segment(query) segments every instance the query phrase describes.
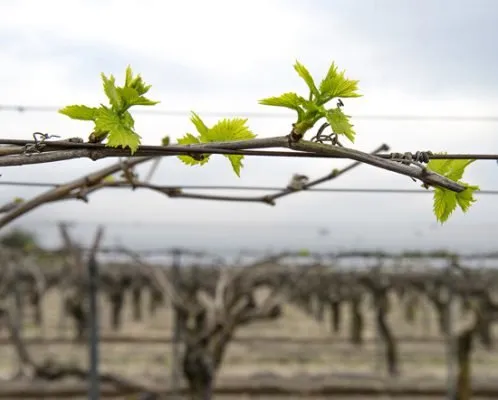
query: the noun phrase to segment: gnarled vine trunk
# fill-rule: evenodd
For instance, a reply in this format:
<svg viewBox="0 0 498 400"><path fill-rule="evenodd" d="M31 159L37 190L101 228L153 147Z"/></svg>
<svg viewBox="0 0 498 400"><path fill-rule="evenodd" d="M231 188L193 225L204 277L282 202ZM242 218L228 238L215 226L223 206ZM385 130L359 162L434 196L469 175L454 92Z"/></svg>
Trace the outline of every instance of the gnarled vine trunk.
<svg viewBox="0 0 498 400"><path fill-rule="evenodd" d="M132 288L132 301L133 319L136 323L142 321L142 288L138 286L136 286Z"/></svg>
<svg viewBox="0 0 498 400"><path fill-rule="evenodd" d="M331 319L332 331L337 334L340 330L341 326L341 315L342 317L341 310L342 312L341 302L337 300L334 300L329 303L330 307Z"/></svg>
<svg viewBox="0 0 498 400"><path fill-rule="evenodd" d="M187 345L184 353L182 366L184 376L186 379L188 384L190 399L193 400L211 400L212 390L214 386L215 374L215 369L214 362L205 345L198 344L200 345Z"/></svg>
<svg viewBox="0 0 498 400"><path fill-rule="evenodd" d="M473 338L476 327L472 327L462 332L458 337L457 344L458 342L457 355L458 364L457 387L456 400L471 400L471 356L473 344Z"/></svg>
<svg viewBox="0 0 498 400"><path fill-rule="evenodd" d="M385 354L387 365L389 375L394 376L399 373L399 367L397 347L394 337L390 329L386 320L386 314L385 310L380 306L377 311L376 319L380 335L385 346Z"/></svg>
<svg viewBox="0 0 498 400"><path fill-rule="evenodd" d="M115 288L117 289L108 294L111 307L111 326L114 331L116 331L120 329L122 322L122 316L124 301L124 292L119 288Z"/></svg>
<svg viewBox="0 0 498 400"><path fill-rule="evenodd" d="M350 300L351 312L351 340L354 345L361 345L363 342L363 337L364 323L363 316L361 312L361 304L362 298L359 296L355 296Z"/></svg>

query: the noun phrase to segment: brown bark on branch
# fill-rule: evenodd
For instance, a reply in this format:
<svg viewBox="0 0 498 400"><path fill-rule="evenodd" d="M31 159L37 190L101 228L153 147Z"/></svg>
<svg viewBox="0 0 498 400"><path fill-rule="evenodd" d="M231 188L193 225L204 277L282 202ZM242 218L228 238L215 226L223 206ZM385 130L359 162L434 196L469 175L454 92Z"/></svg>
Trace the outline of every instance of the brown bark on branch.
<svg viewBox="0 0 498 400"><path fill-rule="evenodd" d="M224 153L219 150L242 150L272 148L285 148L302 151L311 154L352 159L364 163L417 179L429 185L443 187L458 192L465 191L465 187L438 174L431 171L410 166L394 161L380 157L373 156L361 151L349 148L306 141L290 142L287 136L256 139L242 141L218 142L182 146L176 145L164 146L141 146L133 156L135 157L183 154L194 153ZM71 143L67 141L60 141L56 142L44 142L39 149L40 153L55 148L66 148L71 150L59 150L54 152L57 156L48 157L36 160L41 154L36 155L31 154L7 155L0 158L0 166L24 165L26 163L44 163L54 161L59 157L66 159L72 158L65 153L67 151L73 152L75 147L79 151L73 154L73 158L84 157L84 154L92 159L121 156L131 156L127 150L110 148L103 145L97 145L86 143Z"/></svg>
<svg viewBox="0 0 498 400"><path fill-rule="evenodd" d="M122 163L117 163L93 173L92 173L63 185L57 187L21 204L17 207L0 218L0 229L17 218L45 203L55 201L66 196L70 195L72 191L85 187L90 187L93 185L97 184L106 177L122 169ZM127 161L127 165L131 167L152 160L152 158L139 158Z"/></svg>

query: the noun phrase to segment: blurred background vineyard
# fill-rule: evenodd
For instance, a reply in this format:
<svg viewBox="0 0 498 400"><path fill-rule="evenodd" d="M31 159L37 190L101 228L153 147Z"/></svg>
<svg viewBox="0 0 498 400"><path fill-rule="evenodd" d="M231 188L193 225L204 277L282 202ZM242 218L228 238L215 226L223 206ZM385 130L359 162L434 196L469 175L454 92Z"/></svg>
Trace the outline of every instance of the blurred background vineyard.
<svg viewBox="0 0 498 400"><path fill-rule="evenodd" d="M496 381L497 353L494 349L495 289L494 257L469 256L458 258L449 253L414 253L394 256L380 253L357 253L316 254L305 252L274 254L240 254L237 259L225 260L217 255L185 249L156 249L131 259L129 250L102 247L98 255L100 279L98 294L100 330L100 371L129 378L170 397L187 389L182 363L183 339L175 334L175 319L172 304L158 277L145 279L142 263L152 265L173 283L171 272L176 265L180 277L176 284L178 293L190 293L220 282L220 270L259 269L258 276L265 284L249 289L258 308L263 306L266 291L288 286L276 305L278 310L238 328L221 363L214 389L214 398L365 398L444 398L462 384L462 339L471 338L468 376L476 399L498 396ZM20 356L9 329L4 329L0 337L0 373L5 379L0 390L0 398L84 398L87 383L76 376L47 378L46 371L53 371L54 365L75 366L88 370L88 305L83 297L73 297L84 280L77 272L80 267L73 257L75 249L85 253L85 246L75 244L71 251L64 247L47 250L39 246L37 237L28 231L14 229L1 237L3 310L10 314L33 361L40 369L26 382L33 370ZM102 397L141 398L136 389L125 388L102 382ZM253 260L266 260L264 265L255 265ZM150 261L160 254L161 262ZM251 274L243 281L251 283ZM60 232L73 232L67 227ZM293 274L299 274L289 283Z"/></svg>

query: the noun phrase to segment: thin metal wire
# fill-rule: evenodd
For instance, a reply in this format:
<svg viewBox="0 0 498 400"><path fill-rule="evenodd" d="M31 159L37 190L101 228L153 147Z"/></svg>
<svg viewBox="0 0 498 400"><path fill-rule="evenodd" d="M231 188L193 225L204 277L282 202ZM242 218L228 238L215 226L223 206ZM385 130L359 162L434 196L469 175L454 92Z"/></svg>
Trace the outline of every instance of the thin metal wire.
<svg viewBox="0 0 498 400"><path fill-rule="evenodd" d="M420 189L406 189L384 188L311 188L302 190L309 192L338 193L374 193L413 194L432 194L432 190ZM169 189L173 189L177 188L182 189L205 190L229 190L252 191L281 191L286 189L284 187L266 186L258 186L202 185L172 185L164 186L160 186ZM42 187L52 187L62 186L64 183L36 182L8 181L0 181L0 186ZM498 195L498 189L494 190L480 190L475 192L476 194L491 195ZM111 186L108 188L115 188L119 189L128 188L128 185L124 186Z"/></svg>
<svg viewBox="0 0 498 400"><path fill-rule="evenodd" d="M354 117L355 119L376 120L393 120L398 121L403 120L407 121L414 120L453 121L481 121L498 122L498 116L478 116L430 115L359 115ZM295 115L291 113L278 113L247 111L199 111L198 113L207 117L221 117L244 116L254 118L288 118ZM29 112L57 112L61 107L53 106L4 104L0 106L0 111L16 112L20 113ZM132 113L153 115L176 116L191 116L190 111L184 110L168 110L138 109Z"/></svg>
<svg viewBox="0 0 498 400"><path fill-rule="evenodd" d="M212 147L196 148L189 148L179 145L160 146L148 145L141 145L135 154L138 156L145 153L149 156L153 156L190 154L232 154L250 156L281 157L321 158L344 159L350 158L344 155L329 155L319 154L302 151L277 151L255 150L236 150ZM49 146L54 149L68 150L85 149L109 149L105 144L97 143L79 143L59 141L45 141L42 145ZM441 159L445 160L454 159L498 160L498 154L482 154L458 153L456 154L430 154L430 159ZM34 140L16 139L0 139L0 145L29 146L38 144ZM379 154L374 155L384 159L392 159L393 154L389 153ZM417 154L412 154L413 159Z"/></svg>

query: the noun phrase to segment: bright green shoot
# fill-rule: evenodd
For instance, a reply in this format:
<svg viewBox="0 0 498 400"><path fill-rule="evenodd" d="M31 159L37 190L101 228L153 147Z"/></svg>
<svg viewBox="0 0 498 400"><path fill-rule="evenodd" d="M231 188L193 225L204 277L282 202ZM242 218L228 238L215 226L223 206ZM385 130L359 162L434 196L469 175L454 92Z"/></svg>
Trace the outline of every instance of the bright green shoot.
<svg viewBox="0 0 498 400"><path fill-rule="evenodd" d="M335 63L332 63L326 75L322 80L318 87L311 75L304 65L296 61L294 68L298 74L305 82L309 90L308 98L307 99L293 92L287 92L279 96L266 98L259 101L259 103L265 105L289 108L297 112L297 119L293 125L293 133L295 137L299 139L321 119L325 118L329 124L334 133L344 135L352 142L354 142L356 134L350 121L350 116L343 113L339 104L333 108L326 108L325 105L334 98L347 98L362 97L357 92L357 85L359 81L346 79L344 71L339 72Z"/></svg>
<svg viewBox="0 0 498 400"><path fill-rule="evenodd" d="M210 128L208 127L196 113L192 112L191 121L194 125L198 133L197 137L189 133L178 140L178 144L184 145L205 143L250 140L257 136L246 126L247 119L234 118L232 119L224 119L218 122ZM187 156L179 156L180 160L189 165L203 165L209 161L209 155L203 154L197 157ZM224 155L230 161L232 168L236 175L240 177L240 171L243 166L243 155Z"/></svg>
<svg viewBox="0 0 498 400"><path fill-rule="evenodd" d="M129 111L131 107L140 105L145 106L150 106L158 104L160 102L150 100L144 96L150 89L152 85L146 85L139 74L134 76L130 66L129 65L126 70L124 86L116 86L115 77L111 74L109 78L103 73L101 75L103 82L103 88L109 102L109 106L101 105L99 108L82 105L70 105L59 110L60 113L68 116L73 119L94 121L94 131L91 136L91 141L98 142L104 140L107 136L107 146L114 147L130 148L132 154L137 150L141 142L141 138L135 130L134 125L134 120Z"/></svg>

